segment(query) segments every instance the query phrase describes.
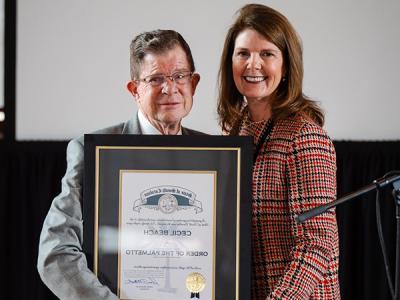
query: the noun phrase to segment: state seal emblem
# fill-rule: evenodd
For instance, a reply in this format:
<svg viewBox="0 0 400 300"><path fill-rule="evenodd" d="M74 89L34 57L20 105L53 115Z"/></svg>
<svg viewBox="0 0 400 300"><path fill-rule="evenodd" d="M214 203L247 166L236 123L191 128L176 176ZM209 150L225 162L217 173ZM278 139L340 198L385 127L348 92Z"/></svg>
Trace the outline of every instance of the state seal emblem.
<svg viewBox="0 0 400 300"><path fill-rule="evenodd" d="M160 210L161 211L166 214L168 214L172 213L177 210L178 206L178 202L176 198L176 197L171 194L165 194L161 196L158 201L158 206Z"/></svg>

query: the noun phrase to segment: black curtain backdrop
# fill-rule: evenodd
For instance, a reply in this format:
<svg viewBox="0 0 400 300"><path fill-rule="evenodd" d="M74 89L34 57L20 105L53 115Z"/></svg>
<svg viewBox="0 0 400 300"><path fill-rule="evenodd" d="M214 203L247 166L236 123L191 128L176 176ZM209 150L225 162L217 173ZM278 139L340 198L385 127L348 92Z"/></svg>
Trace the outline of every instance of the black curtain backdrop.
<svg viewBox="0 0 400 300"><path fill-rule="evenodd" d="M383 258L380 247L376 223L375 192L372 191L362 197L356 198L337 207L337 215L340 243L340 284L343 299L391 299L384 268ZM337 175L338 197L342 196L371 183L391 170L400 170L400 142L336 142L335 146L337 154ZM395 204L391 192L391 187L386 187L381 194L381 212L383 231L387 248L393 280L394 276L396 227L395 214Z"/></svg>
<svg viewBox="0 0 400 300"><path fill-rule="evenodd" d="M22 142L10 143L0 142L0 166L1 240L0 255L3 278L1 282L2 290L11 293L9 299L57 299L42 283L36 270L38 240L42 223L53 198L59 193L61 187L60 182L66 167L65 156L66 142ZM371 192L366 195L352 200L337 207L337 213L340 241L340 278L342 299L390 299L376 227L375 210L375 193ZM338 197L342 196L366 185L391 170L400 170L400 141L396 142L335 142L338 168ZM383 228L389 255L393 275L395 258L395 206L391 193L391 187L387 187L382 193L381 205Z"/></svg>

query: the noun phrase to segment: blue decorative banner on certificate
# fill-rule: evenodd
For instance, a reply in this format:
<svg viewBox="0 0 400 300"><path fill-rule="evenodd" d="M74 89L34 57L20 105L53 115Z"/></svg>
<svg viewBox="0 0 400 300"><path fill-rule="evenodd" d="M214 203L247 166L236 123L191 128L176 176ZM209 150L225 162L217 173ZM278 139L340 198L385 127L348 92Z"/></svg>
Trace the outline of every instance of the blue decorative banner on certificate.
<svg viewBox="0 0 400 300"><path fill-rule="evenodd" d="M169 214L179 210L186 209L194 209L196 213L202 212L202 203L196 199L196 195L193 191L186 189L182 187L174 186L165 186L158 186L150 188L140 193L140 198L134 202L133 210L140 212L142 207L159 210L164 213Z"/></svg>
<svg viewBox="0 0 400 300"><path fill-rule="evenodd" d="M120 210L118 259L119 263L118 288L118 296L122 299L138 299L145 300L156 299L165 300L188 299L196 297L203 299L214 299L214 283L215 243L216 171L120 170Z"/></svg>

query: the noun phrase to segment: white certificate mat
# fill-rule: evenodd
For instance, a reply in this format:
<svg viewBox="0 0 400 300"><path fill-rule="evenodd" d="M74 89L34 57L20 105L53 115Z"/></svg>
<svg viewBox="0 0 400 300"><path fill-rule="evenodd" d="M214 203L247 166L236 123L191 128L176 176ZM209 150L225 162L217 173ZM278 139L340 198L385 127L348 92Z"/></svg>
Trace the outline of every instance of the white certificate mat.
<svg viewBox="0 0 400 300"><path fill-rule="evenodd" d="M187 279L194 274L200 274L205 280L204 288L199 292L201 299L214 299L215 232L216 188L217 173L212 171L126 170L120 170L119 240L118 259L118 296L122 299L137 299L146 300L161 299L165 300L190 299L191 293L186 285Z"/></svg>

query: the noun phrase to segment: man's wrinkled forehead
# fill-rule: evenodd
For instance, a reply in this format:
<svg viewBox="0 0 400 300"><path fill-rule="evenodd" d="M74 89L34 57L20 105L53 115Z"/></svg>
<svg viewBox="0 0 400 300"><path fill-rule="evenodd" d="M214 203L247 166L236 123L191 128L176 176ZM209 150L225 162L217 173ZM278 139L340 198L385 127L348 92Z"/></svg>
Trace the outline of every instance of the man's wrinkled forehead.
<svg viewBox="0 0 400 300"><path fill-rule="evenodd" d="M175 71L186 71L191 69L188 57L184 50L178 44L170 48L160 51L147 51L139 63L139 67L138 71L139 75L145 68L147 72L155 73L159 70L172 69Z"/></svg>

